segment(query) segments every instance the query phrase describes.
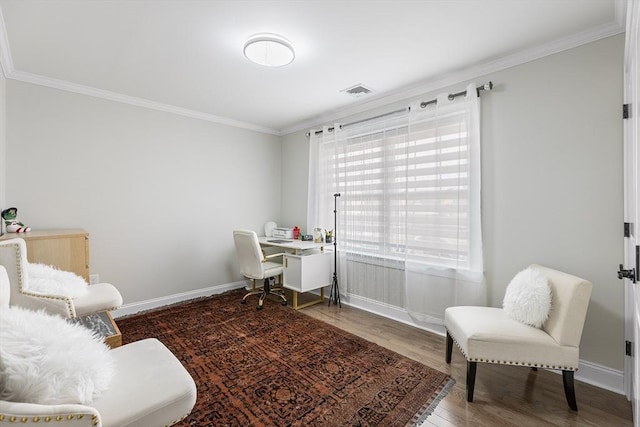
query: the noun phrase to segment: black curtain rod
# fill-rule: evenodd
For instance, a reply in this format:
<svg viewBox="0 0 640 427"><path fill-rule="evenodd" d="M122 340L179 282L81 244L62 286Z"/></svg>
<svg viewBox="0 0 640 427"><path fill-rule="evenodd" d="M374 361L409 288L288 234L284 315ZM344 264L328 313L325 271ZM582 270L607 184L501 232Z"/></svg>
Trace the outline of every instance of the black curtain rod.
<svg viewBox="0 0 640 427"><path fill-rule="evenodd" d="M476 88L476 92L478 96L480 96L480 92L485 90L489 91L493 89L493 84L490 80L489 82ZM466 96L467 92L466 90L448 95L448 99L451 101L459 96ZM436 104L438 99L433 99L434 100L420 102L422 103L420 105L422 109L431 104Z"/></svg>
<svg viewBox="0 0 640 427"><path fill-rule="evenodd" d="M345 127L380 118L395 114L406 111L410 110L410 107L405 108L382 114L372 117L356 121L341 125L341 127ZM478 96L480 96L480 91L489 91L493 89L493 84L491 80L489 82L480 86L476 87L476 91ZM453 100L457 97L466 95L468 91L464 90L459 92L447 95L449 100ZM424 101L420 103L420 108L425 108L429 105L433 104L437 104L437 98L429 101ZM320 130L315 132L316 135L324 133ZM334 130L334 127L329 127L328 129L330 132ZM307 132L305 136L310 137L310 132Z"/></svg>

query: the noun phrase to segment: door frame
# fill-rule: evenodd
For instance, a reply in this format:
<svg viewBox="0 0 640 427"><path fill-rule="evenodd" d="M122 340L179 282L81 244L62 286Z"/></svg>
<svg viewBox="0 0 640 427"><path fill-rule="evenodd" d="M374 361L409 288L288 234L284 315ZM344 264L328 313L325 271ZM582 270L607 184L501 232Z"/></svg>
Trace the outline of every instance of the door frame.
<svg viewBox="0 0 640 427"><path fill-rule="evenodd" d="M636 269L636 279L638 270L636 250L640 244L639 195L638 172L640 168L639 138L640 130L639 104L640 92L640 43L638 39L640 35L640 2L634 1L627 1L625 48L623 68L624 72L624 104L629 105L629 117L623 120L624 150L624 222L630 224L628 235L624 239L624 269ZM634 283L635 279L625 278L624 283L625 307L625 339L632 343L631 354L625 357L624 366L624 387L626 396L632 402L634 426L640 427L640 389L640 338L640 283Z"/></svg>

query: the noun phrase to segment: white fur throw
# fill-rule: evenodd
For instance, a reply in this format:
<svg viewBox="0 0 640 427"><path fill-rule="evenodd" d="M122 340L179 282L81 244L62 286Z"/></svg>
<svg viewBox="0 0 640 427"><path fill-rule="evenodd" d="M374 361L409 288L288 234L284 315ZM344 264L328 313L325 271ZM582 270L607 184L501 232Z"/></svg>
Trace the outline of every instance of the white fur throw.
<svg viewBox="0 0 640 427"><path fill-rule="evenodd" d="M528 268L516 274L507 287L503 302L503 308L508 315L514 319L540 329L547 319L551 308L551 290L547 279L539 270L532 268Z"/></svg>
<svg viewBox="0 0 640 427"><path fill-rule="evenodd" d="M91 403L93 399L107 388L115 371L115 363L107 345L102 342L101 338L85 327L67 322L64 318L39 311L28 310L17 306L0 308L0 400L45 404L54 404Z"/></svg>
<svg viewBox="0 0 640 427"><path fill-rule="evenodd" d="M35 293L51 295L59 295L74 298L81 296L87 292L87 283L85 279L71 272L61 270L49 265L33 263L28 263L27 268L27 273L26 289Z"/></svg>

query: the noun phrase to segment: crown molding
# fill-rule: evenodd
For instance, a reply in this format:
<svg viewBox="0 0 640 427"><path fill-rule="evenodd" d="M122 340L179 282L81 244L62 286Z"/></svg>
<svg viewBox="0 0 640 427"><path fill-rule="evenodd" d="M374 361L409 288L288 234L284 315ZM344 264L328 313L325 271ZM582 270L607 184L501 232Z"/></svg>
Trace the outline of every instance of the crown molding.
<svg viewBox="0 0 640 427"><path fill-rule="evenodd" d="M254 131L281 136L280 132L275 129L201 112L145 99L122 94L92 87L21 71L14 70L6 77L11 79L56 89L131 105L170 113L187 117Z"/></svg>
<svg viewBox="0 0 640 427"><path fill-rule="evenodd" d="M313 128L327 123L331 123L344 118L397 102L424 95L430 92L436 91L448 86L459 84L480 77L532 61L625 32L624 14L617 11L624 9L625 0L616 0L616 17L615 21L539 46L509 55L505 57L490 61L459 71L449 73L432 78L415 85L403 88L386 95L382 94L376 97L343 109L334 110L286 128L281 129L280 134L286 135L296 132Z"/></svg>

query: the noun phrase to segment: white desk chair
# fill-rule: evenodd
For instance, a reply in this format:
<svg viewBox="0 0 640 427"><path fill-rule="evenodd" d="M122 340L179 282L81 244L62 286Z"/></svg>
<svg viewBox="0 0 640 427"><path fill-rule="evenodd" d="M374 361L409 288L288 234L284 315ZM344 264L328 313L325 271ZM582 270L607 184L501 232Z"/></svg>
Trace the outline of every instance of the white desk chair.
<svg viewBox="0 0 640 427"><path fill-rule="evenodd" d="M113 285L106 283L101 283L88 286L85 294L73 298L69 296L44 294L30 291L28 287L27 256L27 248L24 239L18 238L0 241L0 265L6 267L11 287L11 304L35 310L44 308L48 312L68 318L78 317L96 312L115 309L121 306L123 302L121 294Z"/></svg>
<svg viewBox="0 0 640 427"><path fill-rule="evenodd" d="M282 282L283 264L269 261L269 259L282 256L282 253L265 256L262 250L256 233L250 230L234 230L233 234L237 257L240 264L240 271L243 276L252 279L253 289L243 297L241 303L245 304L248 297L252 295L259 295L259 299L257 309L261 311L265 297L268 295L275 295L279 297L282 305L287 305L287 300L281 286ZM270 287L269 278L279 276L280 287ZM255 280L264 280L264 284L262 289L256 289Z"/></svg>

